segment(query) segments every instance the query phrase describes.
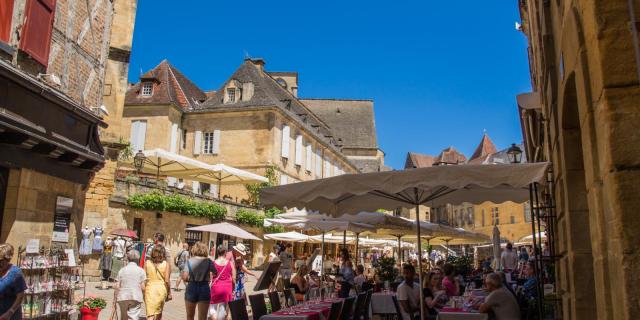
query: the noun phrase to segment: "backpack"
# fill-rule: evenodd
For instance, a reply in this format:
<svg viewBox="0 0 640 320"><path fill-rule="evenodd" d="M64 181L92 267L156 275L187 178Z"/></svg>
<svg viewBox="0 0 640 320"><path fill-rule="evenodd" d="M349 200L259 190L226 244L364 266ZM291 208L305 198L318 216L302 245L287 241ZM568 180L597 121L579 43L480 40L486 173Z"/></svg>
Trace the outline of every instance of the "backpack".
<svg viewBox="0 0 640 320"><path fill-rule="evenodd" d="M174 265L177 267L179 267L179 261L181 257L184 252L184 250L183 250L179 252L179 254L174 257Z"/></svg>

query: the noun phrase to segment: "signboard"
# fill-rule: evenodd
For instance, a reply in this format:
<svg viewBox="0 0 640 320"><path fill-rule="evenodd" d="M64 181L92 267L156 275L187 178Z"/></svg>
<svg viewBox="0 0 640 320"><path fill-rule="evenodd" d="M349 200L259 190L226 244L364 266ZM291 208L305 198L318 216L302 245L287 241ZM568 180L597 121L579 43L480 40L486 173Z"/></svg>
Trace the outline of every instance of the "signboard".
<svg viewBox="0 0 640 320"><path fill-rule="evenodd" d="M57 242L65 242L65 243L69 241L69 231L71 219L71 211L73 204L73 199L65 197L58 196L56 202L56 206L54 218L52 241Z"/></svg>
<svg viewBox="0 0 640 320"><path fill-rule="evenodd" d="M271 284L273 283L277 276L278 271L281 265L281 261L274 261L269 263L269 264L258 279L253 291L258 291L268 289Z"/></svg>
<svg viewBox="0 0 640 320"><path fill-rule="evenodd" d="M75 255L73 249L64 249L65 253L67 256L68 262L68 266L71 267L75 267L76 265Z"/></svg>
<svg viewBox="0 0 640 320"><path fill-rule="evenodd" d="M26 249L25 249L27 254L34 254L39 253L39 239L28 239L26 245Z"/></svg>

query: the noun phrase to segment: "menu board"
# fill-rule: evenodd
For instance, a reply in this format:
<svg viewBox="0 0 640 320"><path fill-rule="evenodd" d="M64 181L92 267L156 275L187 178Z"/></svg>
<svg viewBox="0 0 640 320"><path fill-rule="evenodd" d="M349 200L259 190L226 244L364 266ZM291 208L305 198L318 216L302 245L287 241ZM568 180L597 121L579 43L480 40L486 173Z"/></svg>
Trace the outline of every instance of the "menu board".
<svg viewBox="0 0 640 320"><path fill-rule="evenodd" d="M71 219L71 211L73 204L73 199L65 197L58 196L56 202L56 207L54 215L53 232L52 237L52 241L57 242L63 242L67 243L69 240L69 231Z"/></svg>

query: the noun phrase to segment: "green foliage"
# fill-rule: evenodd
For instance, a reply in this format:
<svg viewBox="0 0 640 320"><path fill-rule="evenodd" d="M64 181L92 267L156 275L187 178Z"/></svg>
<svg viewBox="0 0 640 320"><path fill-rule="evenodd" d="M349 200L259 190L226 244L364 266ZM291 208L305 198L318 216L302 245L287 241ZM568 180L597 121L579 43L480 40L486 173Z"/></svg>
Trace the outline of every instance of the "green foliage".
<svg viewBox="0 0 640 320"><path fill-rule="evenodd" d="M473 269L473 259L472 255L451 256L451 255L447 257L447 262L453 265L456 273L466 277L470 275Z"/></svg>
<svg viewBox="0 0 640 320"><path fill-rule="evenodd" d="M398 276L399 272L396 267L396 263L395 258L391 257L382 257L378 259L378 265L376 268L376 273L381 281L385 281L394 282Z"/></svg>
<svg viewBox="0 0 640 320"><path fill-rule="evenodd" d="M91 309L98 309L96 308L104 309L106 306L106 301L102 298L94 297L90 296L80 300L76 305L80 308L85 307Z"/></svg>
<svg viewBox="0 0 640 320"><path fill-rule="evenodd" d="M184 215L209 218L217 221L224 220L226 213L226 208L218 204L208 202L198 201L179 195L166 195L156 192L132 195L127 200L127 205L133 208L156 211L165 211L176 212Z"/></svg>
<svg viewBox="0 0 640 320"><path fill-rule="evenodd" d="M273 218L277 215L283 213L283 211L275 207L272 207L272 208L265 210L265 217L268 218Z"/></svg>
<svg viewBox="0 0 640 320"><path fill-rule="evenodd" d="M243 224L254 227L262 227L264 223L264 216L254 211L245 209L239 209L236 213L236 221L241 224Z"/></svg>
<svg viewBox="0 0 640 320"><path fill-rule="evenodd" d="M130 159L133 155L133 151L130 142L126 141L125 141L123 137L119 137L119 141L118 142L122 144L126 144L125 148L121 150L118 156L119 160L124 161L126 161Z"/></svg>
<svg viewBox="0 0 640 320"><path fill-rule="evenodd" d="M260 207L260 201L259 196L261 188L272 187L278 184L277 183L278 177L274 165L266 168L265 176L268 180L268 182L250 184L246 184L245 187L247 191L249 196L248 200L250 205L256 207Z"/></svg>

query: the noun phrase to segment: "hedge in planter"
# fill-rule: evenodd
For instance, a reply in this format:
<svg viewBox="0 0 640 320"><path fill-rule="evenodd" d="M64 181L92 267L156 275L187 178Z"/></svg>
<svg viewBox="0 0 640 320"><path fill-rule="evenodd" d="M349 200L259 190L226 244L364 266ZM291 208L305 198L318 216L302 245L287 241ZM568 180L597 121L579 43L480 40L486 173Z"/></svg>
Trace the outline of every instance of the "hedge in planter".
<svg viewBox="0 0 640 320"><path fill-rule="evenodd" d="M133 208L155 211L166 211L179 213L184 215L209 218L217 221L224 220L226 213L226 208L218 204L202 201L198 201L179 195L166 195L156 192L132 195L127 200L127 205Z"/></svg>

